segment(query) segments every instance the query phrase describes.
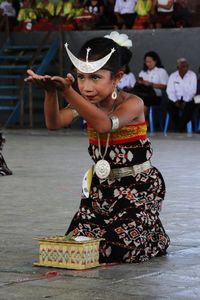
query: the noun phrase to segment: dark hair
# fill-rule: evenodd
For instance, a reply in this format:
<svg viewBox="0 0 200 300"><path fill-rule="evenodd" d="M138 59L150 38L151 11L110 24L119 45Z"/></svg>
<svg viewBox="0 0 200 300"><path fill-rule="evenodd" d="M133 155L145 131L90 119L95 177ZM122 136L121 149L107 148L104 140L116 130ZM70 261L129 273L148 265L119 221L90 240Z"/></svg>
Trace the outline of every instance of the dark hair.
<svg viewBox="0 0 200 300"><path fill-rule="evenodd" d="M111 39L110 39L103 37L98 37L90 40L85 43L82 47L79 53L79 58L85 60L86 58L87 48L91 48L91 50L89 54L89 61L94 61L104 57L105 56L110 53L111 49L114 47L115 51L111 56L107 63L103 66L103 69L105 69L109 70L115 74L115 73L121 69L127 64L128 64L131 59L132 55L131 51L126 47L120 46Z"/></svg>
<svg viewBox="0 0 200 300"><path fill-rule="evenodd" d="M128 64L127 63L124 67L124 72L125 74L129 74L131 72L130 68Z"/></svg>
<svg viewBox="0 0 200 300"><path fill-rule="evenodd" d="M148 70L147 65L146 67L145 61L146 57L151 57L156 63L156 67L160 68L164 68L162 64L161 60L159 56L156 52L152 51L148 52L144 55L144 63L143 70L146 71Z"/></svg>

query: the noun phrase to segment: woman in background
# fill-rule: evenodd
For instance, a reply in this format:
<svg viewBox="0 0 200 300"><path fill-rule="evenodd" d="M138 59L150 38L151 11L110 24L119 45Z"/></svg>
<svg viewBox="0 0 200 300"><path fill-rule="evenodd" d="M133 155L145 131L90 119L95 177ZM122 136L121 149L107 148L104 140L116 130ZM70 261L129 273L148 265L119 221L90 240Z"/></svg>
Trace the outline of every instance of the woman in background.
<svg viewBox="0 0 200 300"><path fill-rule="evenodd" d="M148 52L144 55L144 65L142 70L140 71L138 80L137 81L141 88L144 87L144 91L147 86L147 91L146 95L144 94L142 99L143 99L146 110L146 112L149 106L160 105L162 100L162 93L166 90L168 79L168 75L162 64L161 60L159 56L156 52L152 51Z"/></svg>

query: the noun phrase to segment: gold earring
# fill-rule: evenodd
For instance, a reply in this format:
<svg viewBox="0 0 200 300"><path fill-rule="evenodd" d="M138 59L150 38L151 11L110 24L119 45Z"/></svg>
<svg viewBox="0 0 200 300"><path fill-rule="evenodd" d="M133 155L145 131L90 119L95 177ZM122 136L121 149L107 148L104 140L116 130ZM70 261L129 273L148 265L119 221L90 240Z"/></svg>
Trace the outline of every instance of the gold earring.
<svg viewBox="0 0 200 300"><path fill-rule="evenodd" d="M114 101L117 97L117 90L115 86L114 90L111 95L111 96Z"/></svg>

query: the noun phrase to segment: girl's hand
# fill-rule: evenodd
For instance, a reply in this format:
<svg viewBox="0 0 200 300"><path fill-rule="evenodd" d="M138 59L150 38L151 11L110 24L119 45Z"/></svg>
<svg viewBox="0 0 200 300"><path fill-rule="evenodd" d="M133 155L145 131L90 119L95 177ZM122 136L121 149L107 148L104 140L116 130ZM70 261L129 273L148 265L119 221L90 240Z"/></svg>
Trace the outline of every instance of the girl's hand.
<svg viewBox="0 0 200 300"><path fill-rule="evenodd" d="M73 84L75 80L73 76L71 75L73 74L68 73L66 77L66 78L61 77L59 76L55 76L51 77L51 81L56 85L57 89L63 92L67 89Z"/></svg>
<svg viewBox="0 0 200 300"><path fill-rule="evenodd" d="M26 82L30 82L35 83L35 84L49 92L56 91L57 88L55 83L51 80L52 77L48 75L44 75L44 76L36 74L36 73L29 69L30 70L27 70L28 77L23 80Z"/></svg>
<svg viewBox="0 0 200 300"><path fill-rule="evenodd" d="M27 82L32 82L36 84L40 87L45 89L48 92L52 92L58 90L63 92L63 91L71 86L75 80L73 76L69 73L66 78L61 77L59 76L39 75L35 73L31 70L27 70L27 74L30 75L24 80Z"/></svg>

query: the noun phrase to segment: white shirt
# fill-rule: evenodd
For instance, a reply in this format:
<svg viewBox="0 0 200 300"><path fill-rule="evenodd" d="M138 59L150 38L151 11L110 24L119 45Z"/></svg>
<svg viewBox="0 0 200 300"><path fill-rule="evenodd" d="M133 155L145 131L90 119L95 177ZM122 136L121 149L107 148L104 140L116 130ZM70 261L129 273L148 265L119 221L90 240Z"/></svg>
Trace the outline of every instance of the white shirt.
<svg viewBox="0 0 200 300"><path fill-rule="evenodd" d="M182 99L187 102L191 101L195 95L197 91L197 78L196 74L192 71L188 70L184 77L183 78L180 76L178 71L175 72L170 75L167 87L167 93L168 97L171 101L175 102L178 100Z"/></svg>
<svg viewBox="0 0 200 300"><path fill-rule="evenodd" d="M131 73L126 74L125 72L122 78L119 82L117 86L119 89L123 89L125 87L129 88L133 88L136 82L136 79L133 73L129 72Z"/></svg>
<svg viewBox="0 0 200 300"><path fill-rule="evenodd" d="M131 14L135 12L135 6L137 2L137 0L125 0L127 1L121 0L116 0L114 8L114 12L116 13L123 14Z"/></svg>
<svg viewBox="0 0 200 300"><path fill-rule="evenodd" d="M163 9L165 8L158 7L157 11L160 12L172 12L173 10L173 4L172 7L169 9ZM163 5L167 5L169 0L157 0L157 3Z"/></svg>
<svg viewBox="0 0 200 300"><path fill-rule="evenodd" d="M12 3L5 1L3 1L0 5L0 9L4 10L3 11L3 15L6 16L10 17L14 17L16 16L16 12L13 6L12 7Z"/></svg>
<svg viewBox="0 0 200 300"><path fill-rule="evenodd" d="M154 69L145 71L143 70L139 73L139 77L142 77L144 81L145 80L146 80L156 84L162 84L167 85L168 79L168 75L165 69L156 67ZM155 92L157 96L161 96L162 95L162 91L163 90L154 88Z"/></svg>

